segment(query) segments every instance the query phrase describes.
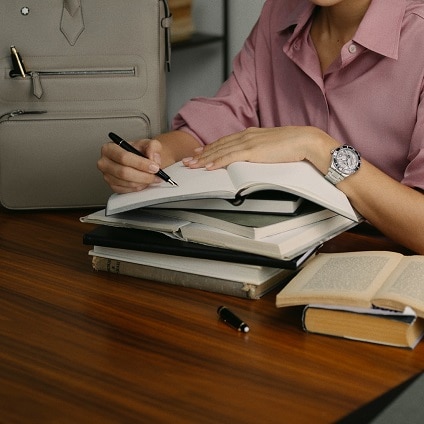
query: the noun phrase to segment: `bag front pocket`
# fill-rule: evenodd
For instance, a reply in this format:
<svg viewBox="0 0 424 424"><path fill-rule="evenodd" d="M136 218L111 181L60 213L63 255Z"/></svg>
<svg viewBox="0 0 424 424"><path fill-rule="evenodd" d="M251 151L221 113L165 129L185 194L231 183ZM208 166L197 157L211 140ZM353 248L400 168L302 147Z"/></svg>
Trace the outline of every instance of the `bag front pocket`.
<svg viewBox="0 0 424 424"><path fill-rule="evenodd" d="M104 206L111 192L97 167L101 146L109 140L108 133L112 131L129 140L147 138L151 136L149 119L145 115L129 114L115 116L101 113L88 116L63 114L43 113L38 111L34 113L18 113L4 116L0 123L0 201L6 208L15 209L89 207Z"/></svg>
<svg viewBox="0 0 424 424"><path fill-rule="evenodd" d="M93 98L98 102L110 102L118 100L132 100L141 99L147 90L147 76L146 65L142 58L135 56L103 57L85 57L29 57L25 60L27 71L24 78L18 69L11 69L9 57L0 61L0 68L2 68L2 77L0 81L0 100L5 103L29 102L34 101L34 96L38 99L42 99L43 103L60 102L65 99L69 102L83 102L94 103ZM86 63L90 64L89 68Z"/></svg>

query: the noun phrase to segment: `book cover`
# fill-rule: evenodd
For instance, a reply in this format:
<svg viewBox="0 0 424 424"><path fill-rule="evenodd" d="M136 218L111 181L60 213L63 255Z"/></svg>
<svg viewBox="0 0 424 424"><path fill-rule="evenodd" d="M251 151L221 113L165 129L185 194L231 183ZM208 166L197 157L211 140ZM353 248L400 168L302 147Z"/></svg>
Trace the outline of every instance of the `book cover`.
<svg viewBox="0 0 424 424"><path fill-rule="evenodd" d="M337 215L326 219L281 233L259 239L251 239L213 227L196 223L185 222L175 218L177 230L172 232L164 228L160 229L161 219L157 216L151 217L156 220L156 226L149 229L160 231L171 237L201 245L206 245L241 252L270 257L278 260L289 261L318 246L333 237L355 226L356 222L342 216ZM120 215L106 216L99 211L99 218L97 222L107 226L139 228L140 220L129 219L127 215ZM95 223L95 220L83 216L82 221ZM168 222L172 218L164 217L164 221ZM146 226L141 228L150 228Z"/></svg>
<svg viewBox="0 0 424 424"><path fill-rule="evenodd" d="M412 309L408 307L401 312L371 308L361 308L337 306L319 305L312 304L305 306L302 317L302 323L304 330L308 332L344 338L353 340L413 349L421 339L424 333L424 320L420 319Z"/></svg>
<svg viewBox="0 0 424 424"><path fill-rule="evenodd" d="M317 222L335 216L335 213L311 203L306 203L296 215L283 215L279 214L240 212L208 210L156 209L144 208L106 216L104 209L80 218L81 222L105 225L119 226L130 228L145 229L173 233L177 233L185 226L195 223L203 224L235 234L254 239L259 239Z"/></svg>
<svg viewBox="0 0 424 424"><path fill-rule="evenodd" d="M309 258L315 254L320 245L316 245L311 247L296 257L290 260L281 260L259 255L238 251L199 244L173 238L165 234L159 232L144 230L106 226L101 225L83 235L83 243L87 245L108 247L146 252L153 252L185 257L192 258L199 258L219 260L221 261L289 269L297 269L303 265Z"/></svg>
<svg viewBox="0 0 424 424"><path fill-rule="evenodd" d="M181 236L185 239L197 243L262 255L277 259L290 260L314 246L319 245L358 224L357 223L340 215L335 216L321 221L259 239L251 239L212 227L201 224L194 223L181 228Z"/></svg>
<svg viewBox="0 0 424 424"><path fill-rule="evenodd" d="M239 265L227 266L224 262L202 259L193 259L177 264L172 270L172 264L167 260L168 267L163 267L164 261L163 257L168 255L154 254L150 255L157 255L156 263L145 258L147 252L139 252L138 262L131 262L131 258L123 252L119 252L115 249L108 254L106 250L98 249L90 252L93 257L92 264L95 271L104 271L169 284L250 299L258 299L274 288L282 286L295 271L286 269L254 269L248 265ZM118 259L123 256L126 260ZM137 261L132 254L133 261ZM144 259L147 263L142 263Z"/></svg>

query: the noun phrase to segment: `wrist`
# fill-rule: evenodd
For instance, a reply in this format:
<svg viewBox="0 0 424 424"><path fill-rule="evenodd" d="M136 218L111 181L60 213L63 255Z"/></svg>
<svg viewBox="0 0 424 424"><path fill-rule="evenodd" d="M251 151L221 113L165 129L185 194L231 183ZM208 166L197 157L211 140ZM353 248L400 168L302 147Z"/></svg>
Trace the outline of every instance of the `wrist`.
<svg viewBox="0 0 424 424"><path fill-rule="evenodd" d="M323 131L317 128L312 128L312 133L307 142L306 153L305 159L312 163L323 175L326 175L331 164L331 151L336 148L340 145L336 140Z"/></svg>

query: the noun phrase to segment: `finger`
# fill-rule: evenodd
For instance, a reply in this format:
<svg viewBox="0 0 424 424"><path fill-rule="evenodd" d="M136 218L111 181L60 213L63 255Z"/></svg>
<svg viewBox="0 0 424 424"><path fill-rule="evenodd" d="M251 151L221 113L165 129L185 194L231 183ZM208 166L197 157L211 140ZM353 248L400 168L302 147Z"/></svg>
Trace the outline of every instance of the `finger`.
<svg viewBox="0 0 424 424"><path fill-rule="evenodd" d="M145 156L156 163L160 166L161 165L161 161L162 143L155 139L144 139L135 144L136 148L140 149Z"/></svg>
<svg viewBox="0 0 424 424"><path fill-rule="evenodd" d="M159 179L155 176L153 172L145 172L139 169L116 162L105 156L102 156L97 163L98 168L104 175L106 181L111 185L116 185L134 188L138 186L145 186L157 182Z"/></svg>
<svg viewBox="0 0 424 424"><path fill-rule="evenodd" d="M114 192L121 193L126 193L140 191L150 186L148 185L161 183L162 181L159 177L154 177L152 184L139 184L134 182L129 181L121 180L111 175L104 174L104 179L110 186Z"/></svg>

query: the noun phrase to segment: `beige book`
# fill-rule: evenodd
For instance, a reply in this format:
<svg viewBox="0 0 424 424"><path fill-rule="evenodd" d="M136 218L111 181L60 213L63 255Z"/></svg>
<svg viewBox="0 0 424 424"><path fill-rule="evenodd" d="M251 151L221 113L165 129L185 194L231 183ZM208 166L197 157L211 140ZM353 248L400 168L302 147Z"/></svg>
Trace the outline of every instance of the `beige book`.
<svg viewBox="0 0 424 424"><path fill-rule="evenodd" d="M294 270L266 268L223 263L219 261L204 260L191 258L181 258L180 263L185 262L183 267L174 268L170 267L163 267L166 261L160 259L160 263L148 262L143 263L142 258L144 254L139 256L140 260L132 262L128 255L125 260L121 260L113 253L108 254L104 251L98 251L98 256L94 250L89 254L94 255L92 261L93 268L97 271L103 271L169 284L250 299L258 299L271 290L285 283L288 278L294 274ZM168 256L157 254L157 259ZM224 268L230 270L232 271L224 272ZM209 261L209 266L203 265Z"/></svg>
<svg viewBox="0 0 424 424"><path fill-rule="evenodd" d="M302 317L302 324L305 331L325 335L338 337L353 340L400 347L414 348L422 338L424 333L424 319L418 318L413 310L408 307L402 312L370 308L347 307L323 305L312 305L305 306Z"/></svg>
<svg viewBox="0 0 424 424"><path fill-rule="evenodd" d="M424 256L417 255L405 256L399 253L386 251L364 251L362 252L336 253L320 253L307 264L285 288L280 291L276 298L276 307L283 307L297 305L320 304L328 305L371 308L376 307L398 311L402 311L407 307L411 307L419 317L424 318Z"/></svg>

